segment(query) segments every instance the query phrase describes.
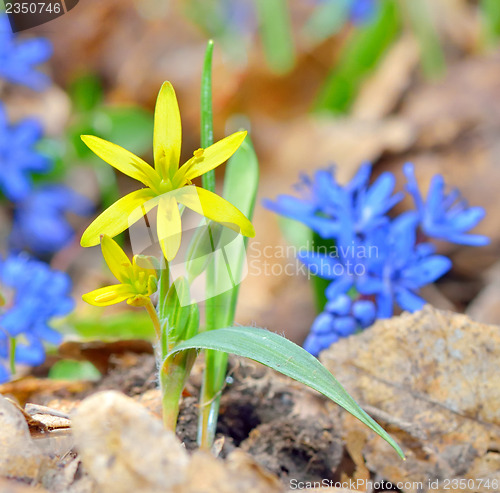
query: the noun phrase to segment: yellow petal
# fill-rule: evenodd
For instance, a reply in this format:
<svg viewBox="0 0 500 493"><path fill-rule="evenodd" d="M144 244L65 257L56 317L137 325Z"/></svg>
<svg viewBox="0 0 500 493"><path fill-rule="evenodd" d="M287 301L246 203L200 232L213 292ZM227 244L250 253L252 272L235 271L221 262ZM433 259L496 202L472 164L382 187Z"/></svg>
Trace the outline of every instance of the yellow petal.
<svg viewBox="0 0 500 493"><path fill-rule="evenodd" d="M177 170L179 165L182 136L181 122L179 109L175 92L170 82L166 81L161 88L156 103L154 121L154 140L153 144L154 152L154 159L156 171L164 178L168 177L172 177Z"/></svg>
<svg viewBox="0 0 500 493"><path fill-rule="evenodd" d="M106 162L123 173L141 182L149 187L153 187L161 181L156 171L152 167L139 157L119 146L95 136L86 135L82 135L81 138L86 145L97 155Z"/></svg>
<svg viewBox="0 0 500 493"><path fill-rule="evenodd" d="M157 230L159 242L164 255L167 261L171 261L176 255L179 249L181 241L181 218L177 202L172 192L161 196L158 207L157 222Z"/></svg>
<svg viewBox="0 0 500 493"><path fill-rule="evenodd" d="M235 206L216 194L202 188L193 186L187 186L172 192L180 203L211 220L218 222L245 236L252 237L256 235L252 224Z"/></svg>
<svg viewBox="0 0 500 493"><path fill-rule="evenodd" d="M119 234L128 228L153 208L158 202L156 194L150 188L145 188L131 193L121 198L102 213L95 219L85 231L81 239L81 246L88 247L99 244L100 236L104 234L113 237Z"/></svg>
<svg viewBox="0 0 500 493"><path fill-rule="evenodd" d="M119 284L108 286L92 291L83 295L82 298L85 302L95 306L107 306L121 302L136 295L131 286L127 284Z"/></svg>
<svg viewBox="0 0 500 493"><path fill-rule="evenodd" d="M106 263L113 274L122 284L129 280L127 267L132 265L128 257L115 241L107 235L103 235L101 242L101 247L104 259L105 259Z"/></svg>
<svg viewBox="0 0 500 493"><path fill-rule="evenodd" d="M183 165L179 171L185 173L185 178L191 180L215 168L224 162L235 153L247 135L247 131L239 131L223 139L203 150L202 156L194 156Z"/></svg>

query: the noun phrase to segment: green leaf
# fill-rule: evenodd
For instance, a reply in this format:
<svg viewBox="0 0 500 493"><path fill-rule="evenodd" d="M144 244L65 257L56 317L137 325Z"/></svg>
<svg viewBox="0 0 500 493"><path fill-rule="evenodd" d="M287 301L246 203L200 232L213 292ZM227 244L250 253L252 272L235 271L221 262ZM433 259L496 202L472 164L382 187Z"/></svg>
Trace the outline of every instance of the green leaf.
<svg viewBox="0 0 500 493"><path fill-rule="evenodd" d="M284 74L290 71L293 67L295 63L295 56L290 15L289 9L286 0L256 0L256 5L260 28L260 33L264 50L268 64L271 70L278 74Z"/></svg>
<svg viewBox="0 0 500 493"><path fill-rule="evenodd" d="M101 109L95 113L94 120L95 134L124 147L131 152L140 156L144 155L150 152L152 148L153 122L153 115L151 112L139 107L108 106Z"/></svg>
<svg viewBox="0 0 500 493"><path fill-rule="evenodd" d="M92 363L86 361L64 360L60 360L53 365L49 371L49 378L57 380L79 380L96 381L100 380L101 376L100 372L97 369Z"/></svg>
<svg viewBox="0 0 500 493"><path fill-rule="evenodd" d="M333 0L319 3L305 25L304 29L304 33L306 37L318 43L339 32L349 19L351 0Z"/></svg>
<svg viewBox="0 0 500 493"><path fill-rule="evenodd" d="M444 75L446 65L445 58L437 30L430 9L430 5L426 2L416 2L413 0L404 0L400 5L409 19L411 26L420 46L420 55L422 67L425 75L430 79L436 79Z"/></svg>
<svg viewBox="0 0 500 493"><path fill-rule="evenodd" d="M138 339L155 340L155 333L151 321L147 313L142 311L130 311L112 316L98 317L76 318L72 323L78 334L84 338L93 339L97 338L104 341L112 341L126 339Z"/></svg>
<svg viewBox="0 0 500 493"><path fill-rule="evenodd" d="M70 97L77 111L82 112L90 111L99 105L103 98L103 89L99 77L94 74L86 74L79 77L70 85L69 92Z"/></svg>
<svg viewBox="0 0 500 493"><path fill-rule="evenodd" d="M202 74L200 102L201 118L201 127L200 131L201 141L201 147L206 148L214 143L213 128L212 88L212 64L214 43L210 39L207 44ZM202 184L204 188L215 193L215 170L210 170L202 176Z"/></svg>
<svg viewBox="0 0 500 493"><path fill-rule="evenodd" d="M337 64L327 79L318 96L315 106L316 111L329 111L335 113L347 113L356 95L363 80L376 66L388 47L396 38L400 30L401 25L399 13L396 2L392 0L387 0L379 3L380 7L376 19L371 23L356 30L348 41Z"/></svg>
<svg viewBox="0 0 500 493"><path fill-rule="evenodd" d="M311 249L313 242L313 232L309 227L298 221L284 216L278 216L278 223L282 234L287 243L293 246L298 251L301 249Z"/></svg>
<svg viewBox="0 0 500 493"><path fill-rule="evenodd" d="M223 197L241 211L248 219L252 220L255 206L259 179L259 163L250 138L248 134L241 146L230 159L226 167L223 191ZM241 277L248 239L244 238L239 251L231 254L231 277L236 281L236 285L229 291L218 297L217 302L216 327L219 328L233 324L239 289L239 281ZM216 280L218 284L216 292L221 293L228 276L228 264L221 261L217 267ZM225 227L220 240L220 246L228 245L234 237L234 233Z"/></svg>
<svg viewBox="0 0 500 493"><path fill-rule="evenodd" d="M364 411L333 376L316 358L299 346L277 334L263 329L252 327L230 327L201 333L177 346L168 354L169 359L180 351L188 349L211 349L231 353L254 360L267 366L302 383L319 392L335 402L358 419L383 438L404 458L403 452L391 436Z"/></svg>
<svg viewBox="0 0 500 493"><path fill-rule="evenodd" d="M481 8L481 15L484 31L483 36L487 45L488 44L494 46L494 45L500 36L500 2L497 0L481 0L480 6Z"/></svg>

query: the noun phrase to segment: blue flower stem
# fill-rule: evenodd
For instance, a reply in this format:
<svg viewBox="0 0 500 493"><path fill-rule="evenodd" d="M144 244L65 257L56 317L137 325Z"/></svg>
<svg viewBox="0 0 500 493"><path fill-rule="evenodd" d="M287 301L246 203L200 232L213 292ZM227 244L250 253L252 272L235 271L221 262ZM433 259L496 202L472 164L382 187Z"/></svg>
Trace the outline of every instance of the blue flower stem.
<svg viewBox="0 0 500 493"><path fill-rule="evenodd" d="M217 360L217 351L211 350L205 350L205 368L200 396L200 408L198 424L198 442L201 448L210 449L214 439L219 409L217 396L217 377L221 370L220 364ZM212 70L213 42L211 39L207 45L202 77L201 92L201 147L206 148L213 144L213 121L212 98ZM211 261L206 270L206 281L207 297L205 307L205 327L206 331L216 329L216 298L214 294L216 278L215 264ZM202 176L203 188L215 193L215 174L213 170ZM209 224L209 235L211 233Z"/></svg>
<svg viewBox="0 0 500 493"><path fill-rule="evenodd" d="M10 370L13 376L16 372L15 362L16 348L16 342L17 342L15 337L10 337L10 352L9 356L10 364Z"/></svg>

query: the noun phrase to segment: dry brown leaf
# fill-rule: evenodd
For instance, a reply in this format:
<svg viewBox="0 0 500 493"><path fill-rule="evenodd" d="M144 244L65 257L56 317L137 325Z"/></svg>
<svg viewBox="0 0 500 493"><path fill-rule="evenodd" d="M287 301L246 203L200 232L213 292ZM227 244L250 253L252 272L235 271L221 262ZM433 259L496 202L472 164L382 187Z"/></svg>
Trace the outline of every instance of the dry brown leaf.
<svg viewBox="0 0 500 493"><path fill-rule="evenodd" d="M419 49L417 41L410 35L406 34L391 46L384 58L377 67L373 75L364 81L351 110L351 117L358 119L367 119L376 120L381 119L389 115L401 99L411 82L412 77L419 62Z"/></svg>
<svg viewBox="0 0 500 493"><path fill-rule="evenodd" d="M126 340L110 342L97 341L85 342L71 341L63 342L58 349L60 357L82 361L89 361L103 374L107 373L110 366L110 357L116 355L123 356L128 353L141 354L153 354L153 349L152 345L149 341L137 339L138 340ZM135 364L135 359L130 365Z"/></svg>
<svg viewBox="0 0 500 493"><path fill-rule="evenodd" d="M27 401L32 400L32 396L36 395L48 397L56 393L63 392L73 394L79 393L90 388L90 383L79 381L67 381L37 378L30 376L5 383L0 386L0 394L13 397L23 406Z"/></svg>

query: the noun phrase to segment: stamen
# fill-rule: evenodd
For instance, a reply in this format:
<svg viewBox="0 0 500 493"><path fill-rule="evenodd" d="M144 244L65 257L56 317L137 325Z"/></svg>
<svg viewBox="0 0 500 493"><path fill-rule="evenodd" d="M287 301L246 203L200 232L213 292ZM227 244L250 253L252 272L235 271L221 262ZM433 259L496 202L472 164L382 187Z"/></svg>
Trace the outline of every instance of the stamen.
<svg viewBox="0 0 500 493"><path fill-rule="evenodd" d="M199 148L193 152L194 157L198 158L202 158L204 155L204 150L203 148Z"/></svg>

